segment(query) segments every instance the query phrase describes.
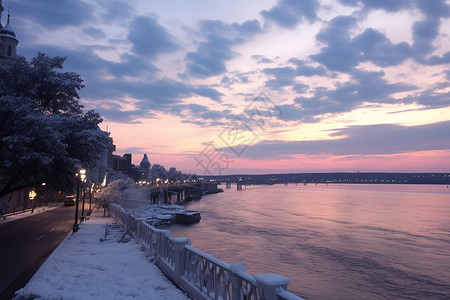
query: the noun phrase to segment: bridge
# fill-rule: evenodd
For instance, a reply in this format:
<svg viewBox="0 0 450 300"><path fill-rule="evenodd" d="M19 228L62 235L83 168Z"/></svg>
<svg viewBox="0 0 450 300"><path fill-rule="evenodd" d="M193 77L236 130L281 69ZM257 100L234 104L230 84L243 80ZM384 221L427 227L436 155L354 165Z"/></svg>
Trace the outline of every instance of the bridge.
<svg viewBox="0 0 450 300"><path fill-rule="evenodd" d="M182 202L189 201L200 200L203 193L203 190L200 183L194 183L190 184L173 185L163 186L150 187L150 198L151 204L178 204Z"/></svg>
<svg viewBox="0 0 450 300"><path fill-rule="evenodd" d="M195 183L183 184L166 185L152 186L150 189L150 200L151 204L178 204L183 202L200 200L203 194L216 193L220 191L217 187L217 183L200 182Z"/></svg>

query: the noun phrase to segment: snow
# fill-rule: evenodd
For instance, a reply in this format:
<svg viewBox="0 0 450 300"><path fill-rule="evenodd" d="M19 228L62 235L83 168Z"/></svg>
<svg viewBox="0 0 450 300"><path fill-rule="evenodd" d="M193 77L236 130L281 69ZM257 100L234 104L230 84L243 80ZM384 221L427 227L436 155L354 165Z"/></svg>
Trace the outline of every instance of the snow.
<svg viewBox="0 0 450 300"><path fill-rule="evenodd" d="M135 210L129 208L124 210L132 213L136 218L141 218L145 219L146 223L153 226L157 226L163 224L170 224L175 222L175 214L192 214L196 212L187 211L185 207L178 205L156 204L158 205L141 205L141 208L145 209Z"/></svg>
<svg viewBox="0 0 450 300"><path fill-rule="evenodd" d="M0 224L6 223L12 221L24 218L42 213L46 211L51 210L60 206L62 205L60 203L59 205L53 206L48 206L39 207L35 208L33 213L31 213L31 210L23 213L18 213L14 215L9 215L4 218L2 216L0 219Z"/></svg>
<svg viewBox="0 0 450 300"><path fill-rule="evenodd" d="M150 262L139 244L132 240L126 243L117 242L123 233L112 230L115 226L106 226L115 223L112 218L102 218L102 211L95 211L88 222L80 223L80 230L74 234L70 233L50 256L25 287L16 292L16 299L38 297L45 299L173 299L190 299L170 281L157 266ZM111 229L103 242L106 227Z"/></svg>

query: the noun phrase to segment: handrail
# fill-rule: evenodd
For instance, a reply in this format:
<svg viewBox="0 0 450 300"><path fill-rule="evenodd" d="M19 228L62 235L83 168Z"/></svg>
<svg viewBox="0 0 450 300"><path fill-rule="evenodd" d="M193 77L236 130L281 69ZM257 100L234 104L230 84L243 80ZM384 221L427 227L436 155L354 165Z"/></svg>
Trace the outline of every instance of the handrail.
<svg viewBox="0 0 450 300"><path fill-rule="evenodd" d="M273 299L280 300L301 300L303 299L287 291L288 278L278 274L262 274L253 276L246 273L244 264L228 264L214 257L191 246L189 239L172 237L171 231L158 229L146 223L144 218L137 218L131 213L125 211L120 205L110 204L110 214L123 225L128 232L145 248L147 253L152 259L168 277L195 299L201 300L205 299L228 300L267 300Z"/></svg>

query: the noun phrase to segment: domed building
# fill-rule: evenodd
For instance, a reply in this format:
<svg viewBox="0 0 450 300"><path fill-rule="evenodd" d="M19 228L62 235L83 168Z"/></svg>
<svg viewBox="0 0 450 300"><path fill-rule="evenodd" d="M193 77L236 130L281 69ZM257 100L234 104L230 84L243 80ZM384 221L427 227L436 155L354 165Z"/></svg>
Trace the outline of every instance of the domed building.
<svg viewBox="0 0 450 300"><path fill-rule="evenodd" d="M5 26L2 25L2 14L4 10L2 0L0 0L0 66L10 65L16 57L16 48L19 42L10 24L10 14L8 13L7 21Z"/></svg>
<svg viewBox="0 0 450 300"><path fill-rule="evenodd" d="M147 154L144 154L144 156L140 164L140 167L144 168L149 169L151 165L148 159Z"/></svg>

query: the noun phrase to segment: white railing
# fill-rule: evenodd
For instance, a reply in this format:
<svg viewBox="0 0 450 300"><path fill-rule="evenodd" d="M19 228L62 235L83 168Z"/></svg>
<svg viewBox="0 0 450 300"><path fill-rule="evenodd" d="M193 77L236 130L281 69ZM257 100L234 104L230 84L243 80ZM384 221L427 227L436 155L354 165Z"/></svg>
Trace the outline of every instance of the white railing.
<svg viewBox="0 0 450 300"><path fill-rule="evenodd" d="M170 230L161 230L147 224L144 219L134 217L132 213L126 212L120 205L110 204L110 212L113 217L120 222L135 239L145 247L147 255L151 256L159 267L181 288L195 299L238 300L261 300L266 299L289 300L301 300L303 299L287 291L287 287L290 278L277 274L268 273L253 276L246 273L244 264L234 264L230 265L210 255L190 246L190 240L186 238L175 238L171 236Z"/></svg>

